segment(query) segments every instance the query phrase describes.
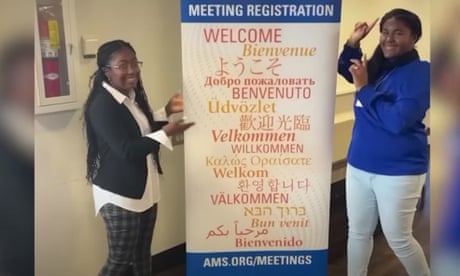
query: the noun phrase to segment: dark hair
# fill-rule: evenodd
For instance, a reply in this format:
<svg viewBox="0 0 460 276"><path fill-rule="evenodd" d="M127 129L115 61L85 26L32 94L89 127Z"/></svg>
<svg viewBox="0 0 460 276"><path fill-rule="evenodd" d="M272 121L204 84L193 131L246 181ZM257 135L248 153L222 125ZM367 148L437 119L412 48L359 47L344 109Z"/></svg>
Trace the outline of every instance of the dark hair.
<svg viewBox="0 0 460 276"><path fill-rule="evenodd" d="M98 170L100 154L98 147L95 133L93 128L92 128L89 116L89 111L91 104L103 83L104 82L110 83L104 71L111 60L114 53L124 48L129 48L135 55L136 53L130 43L122 40L115 40L104 43L100 46L97 53L97 69L91 77L90 80L90 92L83 109L84 127L86 131L87 147L87 169L86 178L89 182L93 182ZM148 99L140 78L135 89L135 99L140 108L146 116L152 129L154 126L154 120L152 111L148 103Z"/></svg>
<svg viewBox="0 0 460 276"><path fill-rule="evenodd" d="M419 40L422 35L422 26L420 18L414 13L410 11L401 8L397 8L391 10L385 14L382 18L380 22L379 31L382 32L383 26L386 21L392 18L402 22L404 24L410 29L412 35L414 35L416 39L415 42ZM373 83L376 79L378 75L382 65L384 63L385 59L380 45L377 45L376 49L375 49L373 54L368 63L368 79L369 83Z"/></svg>

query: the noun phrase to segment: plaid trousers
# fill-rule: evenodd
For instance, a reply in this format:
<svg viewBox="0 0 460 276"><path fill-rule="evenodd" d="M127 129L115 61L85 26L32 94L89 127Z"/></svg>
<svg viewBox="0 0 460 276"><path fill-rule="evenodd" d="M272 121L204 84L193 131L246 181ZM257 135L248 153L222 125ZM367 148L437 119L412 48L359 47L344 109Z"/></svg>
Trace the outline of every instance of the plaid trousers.
<svg viewBox="0 0 460 276"><path fill-rule="evenodd" d="M105 264L99 273L99 276L124 276L132 267L135 276L151 276L151 245L157 213L157 204L145 211L141 213L134 212L124 209L113 204L105 204L100 211L106 227L108 246L108 257Z"/></svg>

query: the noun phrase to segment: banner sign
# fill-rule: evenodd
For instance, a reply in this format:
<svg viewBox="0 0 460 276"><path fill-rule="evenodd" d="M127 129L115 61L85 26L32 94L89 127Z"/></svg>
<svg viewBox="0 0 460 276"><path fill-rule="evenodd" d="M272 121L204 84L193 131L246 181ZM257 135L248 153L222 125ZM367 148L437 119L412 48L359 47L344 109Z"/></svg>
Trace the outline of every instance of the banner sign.
<svg viewBox="0 0 460 276"><path fill-rule="evenodd" d="M199 276L248 275L326 275L327 271L327 258L333 129L340 14L340 0L281 0L277 1L235 0L181 0L183 85L185 116L197 124L185 133L184 142L185 159L187 275Z"/></svg>

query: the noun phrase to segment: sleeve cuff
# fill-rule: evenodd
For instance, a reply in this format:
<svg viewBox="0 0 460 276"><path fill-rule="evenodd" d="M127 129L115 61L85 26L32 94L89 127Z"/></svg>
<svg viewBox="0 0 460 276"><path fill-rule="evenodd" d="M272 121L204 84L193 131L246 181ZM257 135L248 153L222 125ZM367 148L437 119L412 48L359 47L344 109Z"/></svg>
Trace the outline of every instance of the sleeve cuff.
<svg viewBox="0 0 460 276"><path fill-rule="evenodd" d="M163 145L171 151L173 150L173 148L171 140L166 134L163 130L161 130L145 135L145 136Z"/></svg>

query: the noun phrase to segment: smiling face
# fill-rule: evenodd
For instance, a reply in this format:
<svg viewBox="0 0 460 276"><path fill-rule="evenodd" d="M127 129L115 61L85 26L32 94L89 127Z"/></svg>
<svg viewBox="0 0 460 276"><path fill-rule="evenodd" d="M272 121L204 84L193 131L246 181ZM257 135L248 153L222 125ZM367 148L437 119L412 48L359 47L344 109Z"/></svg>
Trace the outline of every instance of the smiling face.
<svg viewBox="0 0 460 276"><path fill-rule="evenodd" d="M392 58L397 57L410 51L414 48L415 42L417 41L417 37L412 33L410 28L402 21L395 19L397 18L392 17L385 21L382 26L380 34L380 46L383 52L385 58Z"/></svg>
<svg viewBox="0 0 460 276"><path fill-rule="evenodd" d="M130 90L135 88L140 78L140 70L138 61L136 55L130 48L124 47L117 51L112 54L110 62L106 65L105 70L105 74L109 80L111 85L118 90L123 93L128 93Z"/></svg>

